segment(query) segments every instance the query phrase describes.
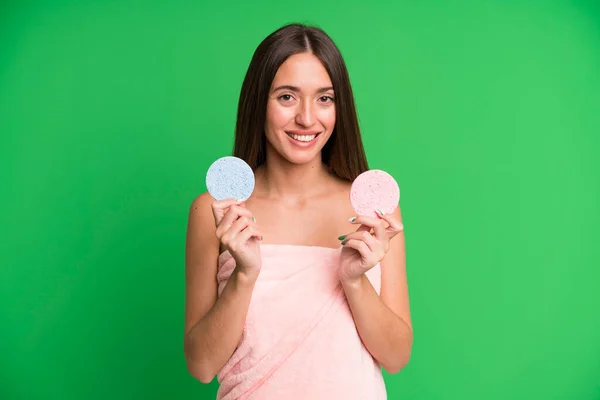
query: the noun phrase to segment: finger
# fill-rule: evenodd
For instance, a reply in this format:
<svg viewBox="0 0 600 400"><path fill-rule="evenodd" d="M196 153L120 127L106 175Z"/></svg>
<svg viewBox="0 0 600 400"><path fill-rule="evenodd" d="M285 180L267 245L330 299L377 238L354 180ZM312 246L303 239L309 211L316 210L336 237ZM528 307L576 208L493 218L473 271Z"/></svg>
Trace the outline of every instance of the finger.
<svg viewBox="0 0 600 400"><path fill-rule="evenodd" d="M251 229L259 239L262 236L261 231L257 226L253 217L249 219L245 216L241 216L239 219L234 222L229 230L233 235L237 235L245 229Z"/></svg>
<svg viewBox="0 0 600 400"><path fill-rule="evenodd" d="M370 226L361 224L356 231L357 232L361 232L363 231L370 232L372 228Z"/></svg>
<svg viewBox="0 0 600 400"><path fill-rule="evenodd" d="M351 239L346 242L345 247L352 248L358 251L361 255L363 259L367 260L371 258L372 251L371 251L369 247L364 241L355 239Z"/></svg>
<svg viewBox="0 0 600 400"><path fill-rule="evenodd" d="M235 233L236 231L238 236L243 232L248 231L251 233L250 236L251 238L253 236L260 240L263 240L262 231L256 224L254 217L251 218L251 219L247 221L247 224L241 224L239 229L236 225L235 229ZM243 217L241 218L245 218L247 217Z"/></svg>
<svg viewBox="0 0 600 400"><path fill-rule="evenodd" d="M229 230L234 222L240 218L244 217L252 219L253 217L252 213L248 210L237 205L232 205L227 212L220 222L217 226L217 237L221 237L225 232Z"/></svg>
<svg viewBox="0 0 600 400"><path fill-rule="evenodd" d="M227 198L225 199L220 200L216 200L212 203L219 207L228 207L233 204L238 204L243 202L244 201L243 199Z"/></svg>
<svg viewBox="0 0 600 400"><path fill-rule="evenodd" d="M354 249L358 251L362 258L364 263L367 265L373 266L380 262L382 258L380 250L374 252L364 240L352 239L344 247L349 247Z"/></svg>
<svg viewBox="0 0 600 400"><path fill-rule="evenodd" d="M241 204L241 201L234 199L226 199L222 200L214 201L211 205L212 210L216 225L219 225L228 208L234 205Z"/></svg>
<svg viewBox="0 0 600 400"><path fill-rule="evenodd" d="M348 233L337 238L340 240L343 240L350 237L350 235L354 234L355 233L366 232L370 233L371 229L372 228L366 225L360 225L356 231ZM355 237L357 236L352 236Z"/></svg>
<svg viewBox="0 0 600 400"><path fill-rule="evenodd" d="M258 240L263 240L263 238L259 230L255 229L252 225L250 225L237 234L233 240L234 243L239 245L245 243L252 238L254 238Z"/></svg>
<svg viewBox="0 0 600 400"><path fill-rule="evenodd" d="M364 216L359 216L350 220L350 222L354 224L361 224L357 231L370 231L372 228L376 237L381 240L385 237L386 233L385 227L383 226L383 222L380 218L376 217Z"/></svg>
<svg viewBox="0 0 600 400"><path fill-rule="evenodd" d="M239 205L232 205L226 212L223 220L225 221L232 222L239 217L244 216L251 219L253 218L253 214L248 209L243 207Z"/></svg>
<svg viewBox="0 0 600 400"><path fill-rule="evenodd" d="M242 204L242 201L234 199L226 199L222 200L217 200L212 203L212 207L214 211L223 210L224 210L233 205L237 205Z"/></svg>
<svg viewBox="0 0 600 400"><path fill-rule="evenodd" d="M383 224L384 223L381 223L374 226L374 232L375 238L376 236L378 240L382 241L389 238L387 234L386 229Z"/></svg>
<svg viewBox="0 0 600 400"><path fill-rule="evenodd" d="M248 227L251 221L250 219L244 216L240 216L236 221L232 223L230 227L222 233L220 238L223 243L227 245L230 245L238 234L247 227Z"/></svg>
<svg viewBox="0 0 600 400"><path fill-rule="evenodd" d="M239 246L245 243L252 238L263 241L262 233L251 220L246 219L246 217L242 217L234 223L229 231L227 231L223 237L222 241L227 248L232 249L239 248Z"/></svg>
<svg viewBox="0 0 600 400"><path fill-rule="evenodd" d="M342 244L344 244L351 240L359 240L364 241L368 245L370 246L376 240L372 235L370 232L366 231L362 230L364 231L356 231L349 234L341 237L342 241L343 239Z"/></svg>
<svg viewBox="0 0 600 400"><path fill-rule="evenodd" d="M380 210L379 209L378 216L379 218L385 221L389 225L387 229L387 232L392 233L392 236L404 230L404 225L392 214L387 214Z"/></svg>
<svg viewBox="0 0 600 400"><path fill-rule="evenodd" d="M374 253L377 257L381 258L385 255L385 251L384 244L379 240L368 232L363 231L359 232L355 232L349 235L342 243L344 246L348 241L353 240L363 241L369 248L370 251ZM388 238L384 238L385 241Z"/></svg>
<svg viewBox="0 0 600 400"><path fill-rule="evenodd" d="M380 218L373 216L375 217L367 216L356 216L358 217L353 217L349 219L349 222L356 225L356 224L360 224L368 226L373 229L375 225L380 224L382 223Z"/></svg>

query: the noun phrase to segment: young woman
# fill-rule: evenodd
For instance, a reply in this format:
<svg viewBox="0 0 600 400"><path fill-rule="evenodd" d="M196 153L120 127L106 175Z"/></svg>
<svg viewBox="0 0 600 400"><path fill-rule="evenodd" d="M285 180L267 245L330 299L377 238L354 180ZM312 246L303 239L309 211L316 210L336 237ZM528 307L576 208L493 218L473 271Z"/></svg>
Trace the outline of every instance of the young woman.
<svg viewBox="0 0 600 400"><path fill-rule="evenodd" d="M190 207L186 249L186 298L184 346L188 371L201 382L208 383L217 375L220 384L217 399L386 399L386 393L381 367L392 374L400 371L409 361L413 339L406 274L404 233L399 206L391 215L355 216L349 200L351 182L368 168L360 134L349 77L340 52L328 35L319 28L292 23L270 34L256 49L242 86L237 117L234 155L245 160L255 171L255 190L249 199L214 200L207 192L198 196Z"/></svg>

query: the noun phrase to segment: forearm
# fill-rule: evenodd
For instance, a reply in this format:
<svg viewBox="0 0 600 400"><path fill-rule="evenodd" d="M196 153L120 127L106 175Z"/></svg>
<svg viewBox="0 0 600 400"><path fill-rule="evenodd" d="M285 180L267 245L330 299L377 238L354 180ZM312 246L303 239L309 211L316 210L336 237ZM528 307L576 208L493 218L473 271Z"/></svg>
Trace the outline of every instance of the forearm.
<svg viewBox="0 0 600 400"><path fill-rule="evenodd" d="M230 358L239 343L243 330L254 286L256 279L242 275L235 270L226 284L221 295L211 309L185 336L185 352L188 369L197 379L205 383L209 383Z"/></svg>
<svg viewBox="0 0 600 400"><path fill-rule="evenodd" d="M379 363L390 373L395 373L399 371L407 364L410 357L413 337L412 330L408 324L391 310L381 299L366 276L364 275L355 281L342 283L358 332L366 348Z"/></svg>

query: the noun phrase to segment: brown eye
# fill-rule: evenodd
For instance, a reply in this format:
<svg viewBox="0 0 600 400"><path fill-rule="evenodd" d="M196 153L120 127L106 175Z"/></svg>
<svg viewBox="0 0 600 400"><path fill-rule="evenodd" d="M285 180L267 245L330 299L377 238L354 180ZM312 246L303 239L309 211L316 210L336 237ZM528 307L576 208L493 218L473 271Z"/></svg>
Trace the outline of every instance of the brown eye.
<svg viewBox="0 0 600 400"><path fill-rule="evenodd" d="M282 96L278 97L284 101L290 101L292 99L291 95L287 94L283 94L285 95L280 95Z"/></svg>

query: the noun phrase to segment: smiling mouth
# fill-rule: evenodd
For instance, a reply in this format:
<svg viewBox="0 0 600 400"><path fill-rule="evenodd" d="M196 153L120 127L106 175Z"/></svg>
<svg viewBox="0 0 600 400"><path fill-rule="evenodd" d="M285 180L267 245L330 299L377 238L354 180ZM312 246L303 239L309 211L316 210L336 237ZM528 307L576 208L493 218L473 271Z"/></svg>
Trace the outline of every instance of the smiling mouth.
<svg viewBox="0 0 600 400"><path fill-rule="evenodd" d="M292 138L298 141L303 142L310 142L316 138L319 134L320 133L309 135L300 135L292 133L286 132L287 135Z"/></svg>

